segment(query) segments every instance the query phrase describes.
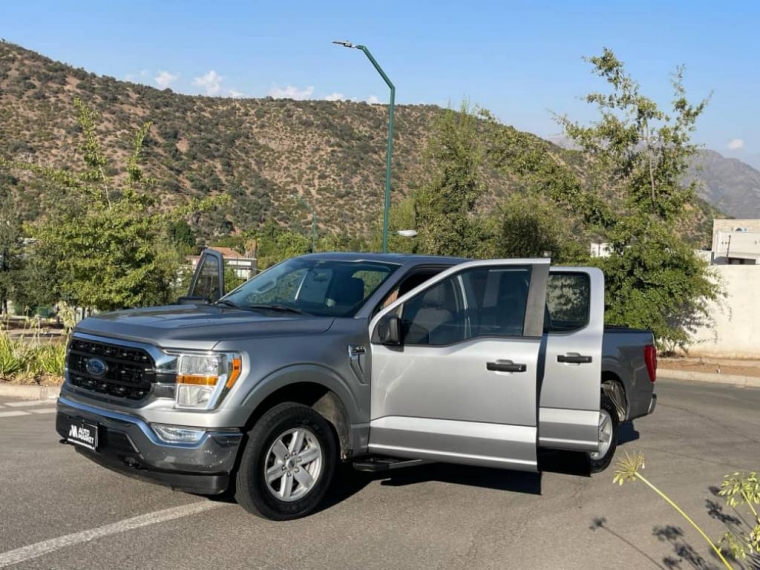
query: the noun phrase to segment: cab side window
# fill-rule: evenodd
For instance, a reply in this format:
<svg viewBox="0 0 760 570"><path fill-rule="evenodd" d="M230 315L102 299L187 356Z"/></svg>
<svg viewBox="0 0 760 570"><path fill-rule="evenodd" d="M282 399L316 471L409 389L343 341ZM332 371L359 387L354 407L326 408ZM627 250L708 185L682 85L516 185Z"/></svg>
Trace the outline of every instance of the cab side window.
<svg viewBox="0 0 760 570"><path fill-rule="evenodd" d="M586 327L589 322L590 312L590 295L591 291L589 274L584 273L562 272L551 272L547 284L547 302L544 323L544 330L548 333L570 333Z"/></svg>
<svg viewBox="0 0 760 570"><path fill-rule="evenodd" d="M523 333L530 279L530 267L511 267L506 268L493 267L473 268L448 278L412 298L404 306L401 313L404 344L415 345L442 346L477 337L521 337Z"/></svg>
<svg viewBox="0 0 760 570"><path fill-rule="evenodd" d="M409 300L404 306L402 313L403 336L405 344L426 345L445 345L465 339L464 315L462 299L455 282L455 278L449 278L444 280Z"/></svg>

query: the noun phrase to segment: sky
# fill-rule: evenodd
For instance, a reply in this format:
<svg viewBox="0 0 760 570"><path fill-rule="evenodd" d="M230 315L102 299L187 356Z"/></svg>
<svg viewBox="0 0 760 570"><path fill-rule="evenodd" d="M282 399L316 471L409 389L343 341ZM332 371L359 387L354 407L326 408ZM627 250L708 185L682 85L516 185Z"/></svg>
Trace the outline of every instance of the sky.
<svg viewBox="0 0 760 570"><path fill-rule="evenodd" d="M604 46L613 50L641 85L642 93L667 106L671 99L669 75L679 63L686 66L685 84L690 98L695 101L712 94L710 104L698 124L695 140L722 154L739 158L760 158L760 2L753 0L670 0L459 1L387 0L383 2L287 1L132 0L128 1L2 0L0 4L0 37L54 59L101 74L185 93L237 97L280 97L388 102L388 88L362 52L333 45L331 40L347 40L367 46L396 86L396 103L458 106L463 99L492 111L502 122L547 138L561 134L551 113L565 114L583 123L595 119L595 110L580 100L584 94L606 88L582 57L600 54Z"/></svg>

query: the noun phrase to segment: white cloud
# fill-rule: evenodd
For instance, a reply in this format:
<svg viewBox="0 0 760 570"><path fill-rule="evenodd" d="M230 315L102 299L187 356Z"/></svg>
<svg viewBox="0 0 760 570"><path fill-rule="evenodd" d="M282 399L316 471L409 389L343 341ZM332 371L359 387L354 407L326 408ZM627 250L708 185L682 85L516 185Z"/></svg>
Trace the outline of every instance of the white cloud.
<svg viewBox="0 0 760 570"><path fill-rule="evenodd" d="M380 104L381 102L377 96L373 95L371 95L366 101L368 104L373 105Z"/></svg>
<svg viewBox="0 0 760 570"><path fill-rule="evenodd" d="M302 100L311 98L315 87L309 86L303 89L300 89L294 86L290 85L284 88L281 88L275 85L268 91L267 95L276 99L287 98L287 99Z"/></svg>
<svg viewBox="0 0 760 570"><path fill-rule="evenodd" d="M245 97L245 94L233 88L229 90L229 96L236 99Z"/></svg>
<svg viewBox="0 0 760 570"><path fill-rule="evenodd" d="M219 75L216 71L212 70L205 74L193 79L193 84L197 86L202 87L205 91L206 95L213 96L219 95L221 91L221 84L224 78L225 77Z"/></svg>
<svg viewBox="0 0 760 570"><path fill-rule="evenodd" d="M731 150L736 150L744 148L745 142L743 139L735 138L728 143L727 148Z"/></svg>
<svg viewBox="0 0 760 570"><path fill-rule="evenodd" d="M334 92L324 97L326 98L323 98L328 101L341 101L346 99L344 95L344 94L338 92Z"/></svg>
<svg viewBox="0 0 760 570"><path fill-rule="evenodd" d="M179 78L179 74L173 74L167 71L160 71L154 79L156 84L159 88L164 89L170 87L172 83L176 82Z"/></svg>

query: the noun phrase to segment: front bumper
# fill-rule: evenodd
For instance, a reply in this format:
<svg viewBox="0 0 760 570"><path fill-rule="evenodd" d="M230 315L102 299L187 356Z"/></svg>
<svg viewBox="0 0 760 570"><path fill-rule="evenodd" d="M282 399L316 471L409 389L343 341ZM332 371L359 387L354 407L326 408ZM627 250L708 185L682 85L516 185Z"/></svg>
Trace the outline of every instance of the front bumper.
<svg viewBox="0 0 760 570"><path fill-rule="evenodd" d="M81 419L98 424L98 451L92 451L77 447L78 451L97 463L125 475L168 486L183 491L209 495L223 493L228 487L243 434L235 429L208 430L196 444L168 443L161 440L147 423L138 417L83 404L61 396L57 404L56 430L64 442L68 434L69 419Z"/></svg>

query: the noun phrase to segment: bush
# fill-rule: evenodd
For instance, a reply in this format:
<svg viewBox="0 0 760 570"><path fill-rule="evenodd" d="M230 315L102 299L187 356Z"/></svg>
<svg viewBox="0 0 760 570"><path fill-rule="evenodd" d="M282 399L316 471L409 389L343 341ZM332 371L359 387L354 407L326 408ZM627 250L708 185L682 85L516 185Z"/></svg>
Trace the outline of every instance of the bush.
<svg viewBox="0 0 760 570"><path fill-rule="evenodd" d="M0 331L0 381L5 381L24 384L37 383L52 380L56 383L61 383L64 371L66 342L43 342L39 335L39 331L35 331L29 336L14 339L6 332Z"/></svg>

